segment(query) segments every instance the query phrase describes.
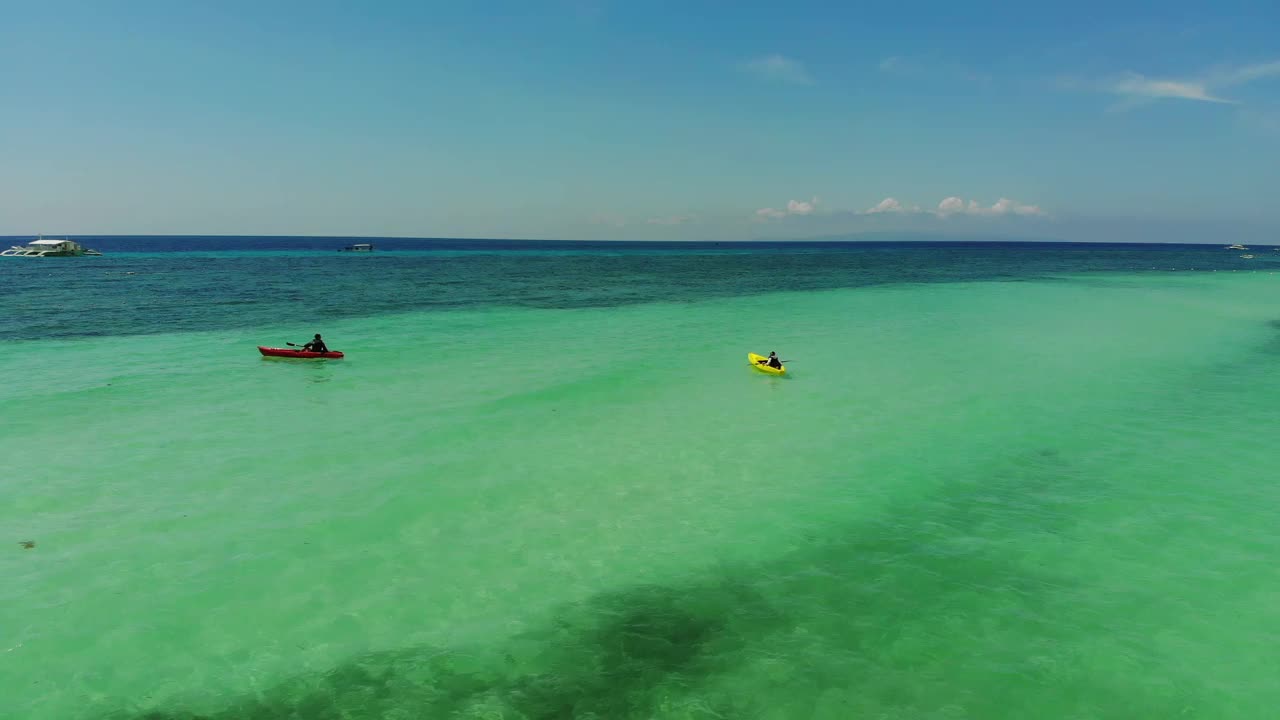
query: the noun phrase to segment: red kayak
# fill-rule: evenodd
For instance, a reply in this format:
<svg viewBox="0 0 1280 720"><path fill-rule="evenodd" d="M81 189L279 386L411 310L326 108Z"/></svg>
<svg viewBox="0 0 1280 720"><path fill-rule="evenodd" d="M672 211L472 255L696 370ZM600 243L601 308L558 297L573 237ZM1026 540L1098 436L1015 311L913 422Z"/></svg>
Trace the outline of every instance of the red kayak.
<svg viewBox="0 0 1280 720"><path fill-rule="evenodd" d="M344 353L332 351L322 353L283 348L277 348L258 346L258 349L263 356L312 359L316 358L339 359L344 357Z"/></svg>

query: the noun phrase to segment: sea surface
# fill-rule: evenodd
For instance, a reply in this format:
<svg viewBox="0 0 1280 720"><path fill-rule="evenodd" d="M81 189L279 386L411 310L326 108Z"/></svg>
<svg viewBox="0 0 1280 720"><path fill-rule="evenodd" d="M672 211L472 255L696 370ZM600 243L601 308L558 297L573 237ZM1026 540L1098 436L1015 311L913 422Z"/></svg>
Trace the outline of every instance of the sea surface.
<svg viewBox="0 0 1280 720"><path fill-rule="evenodd" d="M1280 251L1206 246L954 243L649 244L378 240L372 255L335 252L354 238L80 238L105 257L0 260L0 719L11 720L406 720L412 718L1089 719L1274 717L1280 694ZM262 359L254 346L304 342L318 331L343 361ZM776 350L789 364L785 378L752 371L744 354Z"/></svg>

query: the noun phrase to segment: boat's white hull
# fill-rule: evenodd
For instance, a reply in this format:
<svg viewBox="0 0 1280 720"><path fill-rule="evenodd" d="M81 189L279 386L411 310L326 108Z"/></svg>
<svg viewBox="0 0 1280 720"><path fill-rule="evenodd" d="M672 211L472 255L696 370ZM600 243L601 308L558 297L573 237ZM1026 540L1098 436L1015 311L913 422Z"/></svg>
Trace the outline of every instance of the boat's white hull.
<svg viewBox="0 0 1280 720"><path fill-rule="evenodd" d="M100 256L103 254L99 252L66 253L68 252L26 252L18 253L7 251L0 252L0 257L70 257L93 256Z"/></svg>

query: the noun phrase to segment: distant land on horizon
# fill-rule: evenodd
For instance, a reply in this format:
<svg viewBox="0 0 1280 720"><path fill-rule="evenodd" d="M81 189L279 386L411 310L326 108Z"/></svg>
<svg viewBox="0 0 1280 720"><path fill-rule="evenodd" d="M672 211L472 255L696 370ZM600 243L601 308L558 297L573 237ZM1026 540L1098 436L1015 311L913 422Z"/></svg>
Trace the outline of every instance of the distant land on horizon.
<svg viewBox="0 0 1280 720"><path fill-rule="evenodd" d="M1010 235L944 234L916 231L870 231L866 232L793 237L762 237L727 240L580 239L538 238L456 237L355 235L219 234L104 234L82 233L73 234L43 233L43 237L82 240L102 239L163 240L206 239L283 241L302 240L493 243L649 245L689 244L694 245L731 245L805 243L907 243L918 242L944 244L1057 244L1080 245L1228 245L1228 242L1144 241L1119 242L1111 240L1070 240L1061 238L1029 237ZM19 243L35 239L38 235L0 235L0 241Z"/></svg>

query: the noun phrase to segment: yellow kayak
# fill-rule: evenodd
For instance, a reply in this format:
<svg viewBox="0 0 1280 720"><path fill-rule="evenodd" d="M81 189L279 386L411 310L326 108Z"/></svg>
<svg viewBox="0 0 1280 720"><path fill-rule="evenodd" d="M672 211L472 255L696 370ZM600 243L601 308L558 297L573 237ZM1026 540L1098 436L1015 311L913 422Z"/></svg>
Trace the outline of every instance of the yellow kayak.
<svg viewBox="0 0 1280 720"><path fill-rule="evenodd" d="M754 353L748 353L748 358L751 365L757 370L768 374L779 375L784 375L786 371L785 367L781 368L774 368L762 363L767 363L768 357L758 355Z"/></svg>

